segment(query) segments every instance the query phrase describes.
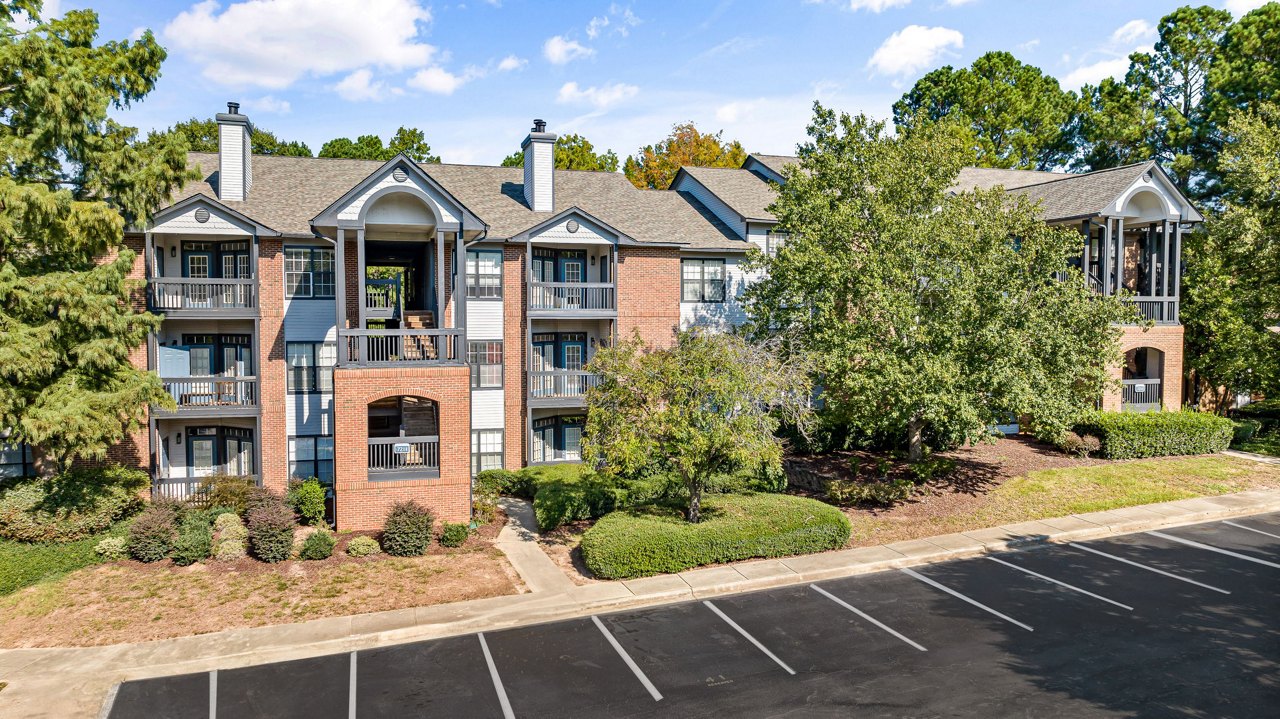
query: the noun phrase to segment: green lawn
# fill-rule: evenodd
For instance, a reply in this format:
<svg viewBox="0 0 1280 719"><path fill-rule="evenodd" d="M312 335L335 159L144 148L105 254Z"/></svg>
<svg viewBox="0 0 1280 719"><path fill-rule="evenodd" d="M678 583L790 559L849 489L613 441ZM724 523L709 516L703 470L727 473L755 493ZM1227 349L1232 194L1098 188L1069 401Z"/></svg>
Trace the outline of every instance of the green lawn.
<svg viewBox="0 0 1280 719"><path fill-rule="evenodd" d="M105 533L77 541L65 543L41 543L29 544L0 539L0 597L39 582L59 577L70 572L99 562L93 548L101 539L108 536L124 536L127 532L128 522L121 522Z"/></svg>
<svg viewBox="0 0 1280 719"><path fill-rule="evenodd" d="M955 506L939 500L936 511L920 511L936 499L925 496L917 507L875 512L855 510L849 513L853 528L853 545L861 546L1041 519L1269 487L1280 487L1280 468L1223 456L1192 457L1118 462L1092 466L1039 470L1008 480L976 499Z"/></svg>
<svg viewBox="0 0 1280 719"><path fill-rule="evenodd" d="M1232 448L1242 451L1272 456L1276 457L1280 457L1280 430L1274 430L1270 434L1262 436L1256 436L1249 441L1235 444Z"/></svg>

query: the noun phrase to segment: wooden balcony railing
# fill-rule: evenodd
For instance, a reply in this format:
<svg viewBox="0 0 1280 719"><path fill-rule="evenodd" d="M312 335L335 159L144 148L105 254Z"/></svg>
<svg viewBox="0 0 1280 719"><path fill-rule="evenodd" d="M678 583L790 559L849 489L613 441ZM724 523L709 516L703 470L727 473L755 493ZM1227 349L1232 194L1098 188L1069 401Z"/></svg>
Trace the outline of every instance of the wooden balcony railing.
<svg viewBox="0 0 1280 719"><path fill-rule="evenodd" d="M254 407L258 405L257 378L249 376L233 377L210 376L198 377L167 377L162 379L165 390L172 396L177 405L179 411L186 408L236 407Z"/></svg>
<svg viewBox="0 0 1280 719"><path fill-rule="evenodd" d="M1171 297L1143 296L1131 296L1124 301L1134 303L1144 320L1160 323L1173 324L1179 322L1179 303L1177 298Z"/></svg>
<svg viewBox="0 0 1280 719"><path fill-rule="evenodd" d="M399 316L399 282L395 280L367 280L365 288L365 301L366 317L377 319L391 319Z"/></svg>
<svg viewBox="0 0 1280 719"><path fill-rule="evenodd" d="M584 371L555 370L551 371L532 371L528 372L530 399L584 399L588 389L598 385L600 381L599 375Z"/></svg>
<svg viewBox="0 0 1280 719"><path fill-rule="evenodd" d="M198 506L202 506L207 503L206 489L205 484L210 477L177 477L173 478L161 476L152 480L151 494L153 499L163 498L177 500L185 500ZM240 477L246 482L257 486L261 486L260 478L256 475L233 475Z"/></svg>
<svg viewBox="0 0 1280 719"><path fill-rule="evenodd" d="M1144 411L1157 410L1162 407L1162 379L1146 379L1127 379L1122 381L1122 408L1126 411Z"/></svg>
<svg viewBox="0 0 1280 719"><path fill-rule="evenodd" d="M370 474L406 472L417 473L439 473L439 436L404 436L406 437L368 438L368 470Z"/></svg>
<svg viewBox="0 0 1280 719"><path fill-rule="evenodd" d="M148 282L148 303L151 311L213 311L230 309L251 310L257 307L256 281L252 279L175 279L155 278Z"/></svg>
<svg viewBox="0 0 1280 719"><path fill-rule="evenodd" d="M464 362L465 357L460 346L461 331L454 329L366 329L366 330L340 330L340 359L345 358L345 363L372 365L431 364L452 364Z"/></svg>
<svg viewBox="0 0 1280 719"><path fill-rule="evenodd" d="M550 282L532 282L529 287L529 309L537 311L554 311L566 313L616 311L616 286L611 283Z"/></svg>

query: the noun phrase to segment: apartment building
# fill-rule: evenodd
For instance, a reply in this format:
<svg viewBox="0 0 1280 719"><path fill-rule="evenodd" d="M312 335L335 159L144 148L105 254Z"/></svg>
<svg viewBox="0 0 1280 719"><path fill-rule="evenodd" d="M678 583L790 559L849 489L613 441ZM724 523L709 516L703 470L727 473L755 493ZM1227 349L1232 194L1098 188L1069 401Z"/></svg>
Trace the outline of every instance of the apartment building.
<svg viewBox="0 0 1280 719"><path fill-rule="evenodd" d="M387 162L251 155L250 121L233 102L218 116L219 152L189 156L202 175L126 242L139 251L136 276L146 278L145 306L165 320L135 361L158 372L177 407L151 411L147 429L115 450L114 459L151 468L156 494L182 497L213 473L245 474L278 491L293 477L317 477L330 487L330 514L341 529L376 529L394 501L416 498L449 522L469 518L471 477L481 469L578 460L586 392L595 379L583 369L598 349L613 338L638 334L651 344L669 343L678 327L739 325L745 318L740 293L755 277L741 268L749 247L772 253L783 240L768 209L784 166L795 158L752 154L741 169L684 168L669 191L638 191L621 174L554 170L554 135L538 120L523 141L524 168L415 163L402 155ZM1151 162L1085 176L974 169L960 176L962 186L1002 186L1044 200L1047 221L1081 228L1082 263L1100 293L1130 290L1156 329L1126 328L1125 393L1104 401L1113 407L1179 406L1182 342L1176 314L1180 232L1200 217Z"/></svg>

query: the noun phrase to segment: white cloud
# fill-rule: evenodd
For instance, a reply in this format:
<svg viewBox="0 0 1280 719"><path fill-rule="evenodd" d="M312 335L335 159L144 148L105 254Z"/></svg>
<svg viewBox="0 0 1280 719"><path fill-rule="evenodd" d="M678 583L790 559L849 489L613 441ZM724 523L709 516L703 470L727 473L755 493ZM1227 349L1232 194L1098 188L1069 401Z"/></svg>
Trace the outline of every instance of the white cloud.
<svg viewBox="0 0 1280 719"><path fill-rule="evenodd" d="M434 66L423 69L411 77L406 83L411 87L437 94L450 95L463 85L473 80L483 77L488 73L480 67L468 66L461 74L454 74L438 66Z"/></svg>
<svg viewBox="0 0 1280 719"><path fill-rule="evenodd" d="M344 78L332 88L343 99L354 102L365 101L378 101L386 99L391 96L402 94L402 90L389 86L382 81L374 81L372 71L366 67L353 72Z"/></svg>
<svg viewBox="0 0 1280 719"><path fill-rule="evenodd" d="M276 114L287 114L291 112L291 104L289 101L277 98L272 95L266 95L255 99L245 100L246 109L257 113Z"/></svg>
<svg viewBox="0 0 1280 719"><path fill-rule="evenodd" d="M735 101L719 106L714 113L717 122L728 124L735 124L755 117L755 111L765 103L764 99Z"/></svg>
<svg viewBox="0 0 1280 719"><path fill-rule="evenodd" d="M509 55L498 62L497 69L502 72L506 72L521 69L527 65L527 60L514 55Z"/></svg>
<svg viewBox="0 0 1280 719"><path fill-rule="evenodd" d="M575 82L567 82L560 89L557 96L557 102L568 104L589 104L602 111L637 95L639 91L638 86L621 83L614 83L582 88Z"/></svg>
<svg viewBox="0 0 1280 719"><path fill-rule="evenodd" d="M1156 28L1143 19L1136 19L1126 23L1114 31L1111 38L1115 43L1127 44L1155 37Z"/></svg>
<svg viewBox="0 0 1280 719"><path fill-rule="evenodd" d="M1224 8L1229 11L1237 18L1245 14L1266 4L1271 0L1225 0L1224 4Z"/></svg>
<svg viewBox="0 0 1280 719"><path fill-rule="evenodd" d="M603 29L609 25L609 19L606 15L599 17L593 17L589 22L586 28L586 34L589 39L593 39L597 38Z"/></svg>
<svg viewBox="0 0 1280 719"><path fill-rule="evenodd" d="M631 28L638 26L642 21L631 10L630 6L623 7L613 2L610 6L609 12L615 19L613 32L624 37L628 36Z"/></svg>
<svg viewBox="0 0 1280 719"><path fill-rule="evenodd" d="M1078 89L1086 84L1096 85L1104 79L1111 77L1117 78L1125 75L1129 68L1130 63L1127 57L1105 60L1077 68L1063 78L1062 84L1065 89Z"/></svg>
<svg viewBox="0 0 1280 719"><path fill-rule="evenodd" d="M849 0L849 8L854 11L863 10L867 10L874 13L880 13L887 9L906 6L912 1L910 0Z"/></svg>
<svg viewBox="0 0 1280 719"><path fill-rule="evenodd" d="M951 48L959 49L964 47L964 37L959 31L943 27L926 27L918 25L910 25L891 35L875 52L867 63L868 68L885 75L907 75L936 66L941 58Z"/></svg>
<svg viewBox="0 0 1280 719"><path fill-rule="evenodd" d="M61 4L61 0L45 0L40 15L45 20L56 18L62 16ZM33 28L37 24L34 18L23 13L17 13L14 18L14 25L16 30L20 32L25 32Z"/></svg>
<svg viewBox="0 0 1280 719"><path fill-rule="evenodd" d="M418 40L420 25L431 22L431 12L417 0L382 0L378 2L333 2L329 0L255 0L230 4L224 10L216 0L203 0L175 17L162 31L166 46L203 66L203 76L224 85L284 89L303 76L326 76L371 67L399 70L429 65L437 49ZM356 82L354 72L340 83Z"/></svg>
<svg viewBox="0 0 1280 719"><path fill-rule="evenodd" d="M563 65L577 59L588 57L594 54L595 50L582 45L575 40L569 40L562 36L558 35L548 38L543 47L543 55L551 63L557 65Z"/></svg>
<svg viewBox="0 0 1280 719"><path fill-rule="evenodd" d="M946 4L949 6L956 7L967 5L975 0L946 0Z"/></svg>
<svg viewBox="0 0 1280 719"><path fill-rule="evenodd" d="M140 41L147 29L145 26L138 26L131 31L128 37L129 41L135 42Z"/></svg>
<svg viewBox="0 0 1280 719"><path fill-rule="evenodd" d="M1040 45L1041 40L1037 38L1025 42L1018 45L1017 48L1022 51L1027 52L1032 51Z"/></svg>

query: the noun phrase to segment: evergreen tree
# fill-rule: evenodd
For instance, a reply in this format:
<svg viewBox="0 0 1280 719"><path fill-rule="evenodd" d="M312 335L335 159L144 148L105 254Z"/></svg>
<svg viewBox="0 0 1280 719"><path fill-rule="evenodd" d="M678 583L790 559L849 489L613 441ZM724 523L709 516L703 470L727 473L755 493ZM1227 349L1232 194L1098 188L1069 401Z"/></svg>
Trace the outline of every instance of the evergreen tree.
<svg viewBox="0 0 1280 719"><path fill-rule="evenodd" d="M219 149L219 127L214 119L201 120L192 118L178 123L169 131L180 135L186 139L190 151L195 152L216 153ZM278 138L271 131L260 128L255 125L251 137L252 154L306 157L312 157L311 149L304 143L299 141L285 141Z"/></svg>
<svg viewBox="0 0 1280 719"><path fill-rule="evenodd" d="M17 9L37 16L42 6L38 0L22 0L0 4L0 108L0 227L0 423L16 440L30 443L63 468L75 458L97 458L141 421L148 403L171 404L156 375L130 365L129 352L141 345L160 320L132 308L139 283L126 279L136 256L123 243L124 228L139 225L193 174L186 169L186 149L181 137L165 134L139 140L136 130L109 119L109 109L127 107L153 90L165 53L149 31L136 41L97 42L98 18L91 10L76 10L22 32L14 23Z"/></svg>
<svg viewBox="0 0 1280 719"><path fill-rule="evenodd" d="M600 155L595 152L593 144L583 136L575 134L567 134L557 138L554 150L554 165L556 169L616 172L618 168L618 156L610 149ZM503 159L500 165L506 167L524 167L524 152L516 152Z"/></svg>

